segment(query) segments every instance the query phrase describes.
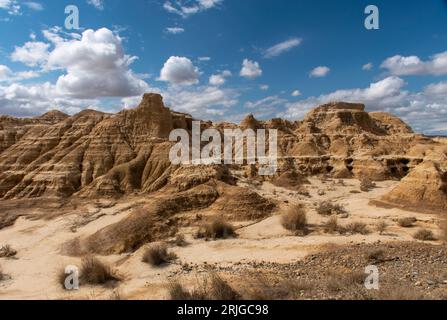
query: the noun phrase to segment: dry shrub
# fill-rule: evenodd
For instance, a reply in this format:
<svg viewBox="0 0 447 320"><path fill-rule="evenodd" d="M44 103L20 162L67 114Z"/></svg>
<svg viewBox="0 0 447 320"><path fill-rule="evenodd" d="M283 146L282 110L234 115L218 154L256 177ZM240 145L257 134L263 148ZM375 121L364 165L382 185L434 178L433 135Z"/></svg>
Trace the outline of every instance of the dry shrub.
<svg viewBox="0 0 447 320"><path fill-rule="evenodd" d="M10 245L4 245L4 246L0 248L0 258L9 258L14 257L17 253L17 251L13 249L12 249Z"/></svg>
<svg viewBox="0 0 447 320"><path fill-rule="evenodd" d="M6 278L6 276L3 272L1 266L0 267L0 281L4 281Z"/></svg>
<svg viewBox="0 0 447 320"><path fill-rule="evenodd" d="M188 242L186 240L184 235L182 234L177 234L175 239L174 242L176 246L180 247L184 247L188 245Z"/></svg>
<svg viewBox="0 0 447 320"><path fill-rule="evenodd" d="M338 204L332 204L334 203L327 201L323 201L325 202L320 202L317 206L317 213L324 216L329 216L335 214L345 214L347 213L345 209L342 205Z"/></svg>
<svg viewBox="0 0 447 320"><path fill-rule="evenodd" d="M424 298L423 294L411 287L405 286L406 287L398 286L394 286L381 289L379 295L378 300L401 301L412 301L423 300Z"/></svg>
<svg viewBox="0 0 447 320"><path fill-rule="evenodd" d="M338 224L338 220L337 216L333 215L335 216L331 216L328 220L323 226L324 230L324 232L331 234L338 233L344 233L344 229Z"/></svg>
<svg viewBox="0 0 447 320"><path fill-rule="evenodd" d="M366 235L370 233L370 231L365 223L359 222L354 222L345 226L345 229L347 233L353 234L357 234Z"/></svg>
<svg viewBox="0 0 447 320"><path fill-rule="evenodd" d="M379 233L381 235L385 232L388 226L388 225L385 221L381 221L377 223L376 228L376 229Z"/></svg>
<svg viewBox="0 0 447 320"><path fill-rule="evenodd" d="M405 228L409 228L414 227L414 225L417 221L417 219L413 217L406 217L398 220L398 225L401 227Z"/></svg>
<svg viewBox="0 0 447 320"><path fill-rule="evenodd" d="M168 290L170 299L178 301L181 300L215 300L230 301L239 300L241 297L241 295L229 285L227 281L226 281L217 274L211 274L206 277L197 283L197 287L190 291L185 288L180 282L174 282L170 283Z"/></svg>
<svg viewBox="0 0 447 320"><path fill-rule="evenodd" d="M155 244L147 248L144 253L142 259L142 261L149 264L153 266L160 266L164 264L168 263L173 260L176 259L176 255L172 253L168 253L167 245L163 244Z"/></svg>
<svg viewBox="0 0 447 320"><path fill-rule="evenodd" d="M80 272L81 274L81 281L88 284L94 285L105 284L111 282L119 281L121 279L112 271L111 267L102 262L95 257L89 256L82 259L82 263Z"/></svg>
<svg viewBox="0 0 447 320"><path fill-rule="evenodd" d="M361 179L360 190L364 192L368 192L375 188L376 186L376 185L372 180L368 178Z"/></svg>
<svg viewBox="0 0 447 320"><path fill-rule="evenodd" d="M224 221L223 218L218 218L210 223L204 225L200 228L196 234L196 238L214 239L226 239L232 237L236 235L234 227L230 224Z"/></svg>
<svg viewBox="0 0 447 320"><path fill-rule="evenodd" d="M295 205L289 209L287 213L281 217L281 223L284 228L297 234L304 235L307 233L307 216L304 207L300 205Z"/></svg>
<svg viewBox="0 0 447 320"><path fill-rule="evenodd" d="M436 240L436 238L431 230L425 229L420 229L415 233L413 237L418 240L425 241L432 241Z"/></svg>
<svg viewBox="0 0 447 320"><path fill-rule="evenodd" d="M382 249L372 249L371 251L367 252L366 257L368 261L375 262L380 262L384 261L385 257L385 251Z"/></svg>
<svg viewBox="0 0 447 320"><path fill-rule="evenodd" d="M250 281L244 291L244 299L249 300L263 301L270 300L289 300L300 299L303 292L312 290L313 288L312 283L306 280L298 279L286 279L280 278L268 279L264 276L258 276Z"/></svg>
<svg viewBox="0 0 447 320"><path fill-rule="evenodd" d="M346 290L353 287L363 286L366 278L366 276L363 272L359 271L354 271L349 273L344 273L328 272L326 279L326 287L329 291L334 292L338 292Z"/></svg>

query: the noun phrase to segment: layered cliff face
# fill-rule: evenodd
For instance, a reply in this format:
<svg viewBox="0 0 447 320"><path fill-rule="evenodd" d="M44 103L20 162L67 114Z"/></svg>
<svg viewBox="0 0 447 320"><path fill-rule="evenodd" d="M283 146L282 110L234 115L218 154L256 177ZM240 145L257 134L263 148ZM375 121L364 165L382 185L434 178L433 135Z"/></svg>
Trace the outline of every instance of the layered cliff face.
<svg viewBox="0 0 447 320"><path fill-rule="evenodd" d="M186 114L173 112L164 106L162 96L155 94L145 94L140 105L134 109L122 111L116 114L108 114L87 109L71 117L55 110L34 119L20 119L4 116L0 118L0 199L39 197L66 197L75 195L84 197L115 196L137 193L150 193L165 187L174 192L181 192L211 181L223 181L230 185L235 181L230 166L173 166L169 160L169 151L172 145L168 140L169 133L176 128L191 130L192 117ZM403 178L426 159L436 162L445 161L443 147L447 146L443 139L433 139L417 135L400 119L385 113L366 113L364 104L330 103L314 109L301 121L292 122L280 119L260 121L249 115L239 126L226 123L217 124L202 122L204 128L214 127L220 130L227 128L258 129L278 129L279 171L273 181L289 180L291 174L300 181L306 181L300 177L325 173L338 178L355 177L359 178L368 177L378 180ZM257 167L242 167L236 170L247 172L248 178L257 178Z"/></svg>

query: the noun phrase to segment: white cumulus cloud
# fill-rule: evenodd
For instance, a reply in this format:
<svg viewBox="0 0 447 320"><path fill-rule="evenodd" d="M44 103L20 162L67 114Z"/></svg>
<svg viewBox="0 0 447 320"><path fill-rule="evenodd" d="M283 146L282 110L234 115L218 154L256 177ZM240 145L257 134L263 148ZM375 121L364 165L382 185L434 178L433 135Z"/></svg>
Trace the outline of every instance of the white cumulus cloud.
<svg viewBox="0 0 447 320"><path fill-rule="evenodd" d="M325 66L321 66L314 68L310 73L310 77L324 77L329 74L330 70L330 68Z"/></svg>
<svg viewBox="0 0 447 320"><path fill-rule="evenodd" d="M253 79L261 76L263 72L258 62L252 61L248 59L244 59L242 64L242 68L240 72L240 76L243 77L250 79Z"/></svg>
<svg viewBox="0 0 447 320"><path fill-rule="evenodd" d="M432 56L429 60L425 61L421 60L418 56L402 56L398 55L391 57L387 59L382 63L381 67L388 70L392 75L400 76L417 75L447 75L447 51Z"/></svg>
<svg viewBox="0 0 447 320"><path fill-rule="evenodd" d="M193 65L192 61L185 57L171 56L165 63L161 70L159 80L162 81L168 82L175 85L192 85L198 83L199 73L199 69Z"/></svg>
<svg viewBox="0 0 447 320"><path fill-rule="evenodd" d="M232 76L232 73L228 70L226 70L218 74L214 74L210 76L209 81L210 85L217 86L219 86L225 84L227 78Z"/></svg>

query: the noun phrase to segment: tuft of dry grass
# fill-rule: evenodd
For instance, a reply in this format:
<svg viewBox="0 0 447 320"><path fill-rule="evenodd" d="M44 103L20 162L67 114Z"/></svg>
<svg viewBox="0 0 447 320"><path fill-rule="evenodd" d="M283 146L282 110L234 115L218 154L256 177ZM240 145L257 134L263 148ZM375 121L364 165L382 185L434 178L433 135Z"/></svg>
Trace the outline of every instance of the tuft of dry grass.
<svg viewBox="0 0 447 320"><path fill-rule="evenodd" d="M366 235L370 234L370 231L365 223L359 222L354 222L345 226L345 229L347 233L353 234L357 234Z"/></svg>
<svg viewBox="0 0 447 320"><path fill-rule="evenodd" d="M368 178L365 178L361 180L360 189L363 192L368 192L375 188L376 186L376 185L372 180Z"/></svg>
<svg viewBox="0 0 447 320"><path fill-rule="evenodd" d="M181 300L210 300L231 301L240 300L241 296L228 282L218 275L213 273L207 276L197 283L197 287L190 291L188 290L178 281L170 283L168 289L170 299L178 301Z"/></svg>
<svg viewBox="0 0 447 320"><path fill-rule="evenodd" d="M385 251L382 249L374 249L368 252L367 251L366 257L368 261L374 262L376 263L384 261L385 257Z"/></svg>
<svg viewBox="0 0 447 320"><path fill-rule="evenodd" d="M302 205L295 205L288 210L288 212L281 217L281 223L284 228L290 231L294 232L298 235L303 235L307 234L307 217L305 209Z"/></svg>
<svg viewBox="0 0 447 320"><path fill-rule="evenodd" d="M381 221L377 223L376 228L376 229L379 233L381 235L385 232L388 226L388 225L385 221Z"/></svg>
<svg viewBox="0 0 447 320"><path fill-rule="evenodd" d="M188 245L188 242L186 240L184 235L182 234L177 234L175 240L174 239L174 244L179 247L184 247Z"/></svg>
<svg viewBox="0 0 447 320"><path fill-rule="evenodd" d="M324 201L319 203L318 204L316 209L318 214L325 216L330 216L334 214L338 215L345 214L348 212L346 210L342 205L338 204L334 204L328 201Z"/></svg>
<svg viewBox="0 0 447 320"><path fill-rule="evenodd" d="M435 241L436 239L436 238L431 230L425 229L420 229L415 233L413 237L418 240L425 241Z"/></svg>
<svg viewBox="0 0 447 320"><path fill-rule="evenodd" d="M417 221L417 219L413 217L406 217L398 220L398 225L401 227L406 228L410 228L414 227L414 225Z"/></svg>
<svg viewBox="0 0 447 320"><path fill-rule="evenodd" d="M391 287L380 289L378 300L397 301L412 301L423 300L424 298L422 293L410 287L406 286L405 287L401 286L395 286Z"/></svg>
<svg viewBox="0 0 447 320"><path fill-rule="evenodd" d="M0 267L0 282L5 280L6 278L6 276L3 272L1 266Z"/></svg>
<svg viewBox="0 0 447 320"><path fill-rule="evenodd" d="M143 253L142 261L149 264L153 266L160 266L164 264L168 263L173 260L176 259L176 255L172 253L169 253L166 244L154 244L145 250L144 255Z"/></svg>
<svg viewBox="0 0 447 320"><path fill-rule="evenodd" d="M338 220L337 216L333 215L335 216L331 216L323 226L324 230L324 232L331 234L339 233L342 234L345 232L344 228L343 228L338 224Z"/></svg>
<svg viewBox="0 0 447 320"><path fill-rule="evenodd" d="M196 234L196 238L215 239L213 240L220 239L225 239L236 236L235 229L232 225L224 221L223 218L218 218L210 223L204 225L198 230Z"/></svg>
<svg viewBox="0 0 447 320"><path fill-rule="evenodd" d="M15 256L16 256L17 252L16 250L12 249L13 248L9 245L5 245L0 248L0 258L11 258Z"/></svg>
<svg viewBox="0 0 447 320"><path fill-rule="evenodd" d="M354 287L363 286L366 276L363 272L359 271L354 271L349 273L343 273L329 272L326 277L325 281L326 287L330 292L339 292Z"/></svg>
<svg viewBox="0 0 447 320"><path fill-rule="evenodd" d="M101 261L95 257L91 256L83 257L82 261L80 273L81 273L81 281L88 284L95 285L105 284L109 282L120 281L120 278L112 271L111 267Z"/></svg>
<svg viewBox="0 0 447 320"><path fill-rule="evenodd" d="M285 279L281 278L267 279L266 276L257 276L256 278L249 281L244 291L243 297L247 300L257 301L278 300L285 300L300 299L305 291L312 291L313 287L312 283L306 280L298 279Z"/></svg>

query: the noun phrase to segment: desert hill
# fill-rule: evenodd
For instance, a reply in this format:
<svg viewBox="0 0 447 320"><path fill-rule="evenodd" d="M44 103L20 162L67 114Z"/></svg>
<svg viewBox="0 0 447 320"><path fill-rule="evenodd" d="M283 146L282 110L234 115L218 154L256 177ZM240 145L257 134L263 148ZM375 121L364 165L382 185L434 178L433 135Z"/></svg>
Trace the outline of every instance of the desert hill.
<svg viewBox="0 0 447 320"><path fill-rule="evenodd" d="M167 187L177 191L184 191L209 181L236 181L239 174L255 179L262 180L253 166L212 166L202 168L171 165L168 156L172 142L167 141L170 131L177 128L191 129L192 116L174 112L164 106L162 97L157 94L145 94L139 106L134 109L124 110L116 114L108 114L92 110L85 110L73 116L69 116L57 111L52 111L42 116L30 119L22 119L5 116L0 117L0 199L79 196L86 197L120 196L138 193L150 193ZM445 140L433 139L414 133L408 125L393 115L381 112L367 113L364 105L340 102L320 106L309 112L303 120L293 122L280 119L260 121L250 115L239 125L224 123L216 124L205 121L204 126L222 130L226 128L279 129L279 170L276 179L290 172L302 180L307 176L322 174L338 178L370 178L374 180L402 179L427 159L435 163L445 163L447 154Z"/></svg>

